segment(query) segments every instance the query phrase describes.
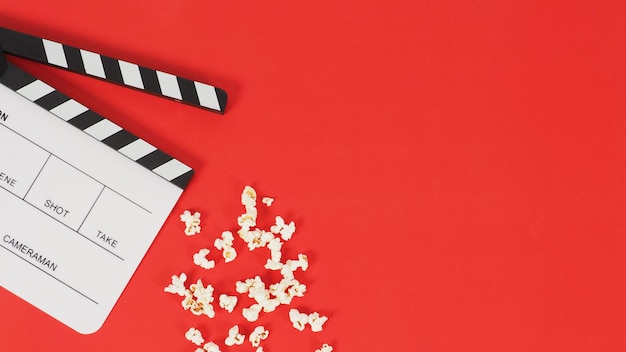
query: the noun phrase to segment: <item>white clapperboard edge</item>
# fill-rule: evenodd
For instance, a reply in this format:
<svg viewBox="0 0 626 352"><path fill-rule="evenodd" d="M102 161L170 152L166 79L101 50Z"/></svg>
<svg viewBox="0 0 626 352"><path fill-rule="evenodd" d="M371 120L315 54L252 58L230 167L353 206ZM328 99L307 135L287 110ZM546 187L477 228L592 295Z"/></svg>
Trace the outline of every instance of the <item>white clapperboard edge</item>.
<svg viewBox="0 0 626 352"><path fill-rule="evenodd" d="M0 59L5 65L5 73L0 67L0 83L102 142L179 187L185 189L193 174L193 169L118 126L112 122L12 64L5 61L4 53L47 64L70 71L101 79L208 110L223 114L227 100L227 93L220 88L135 64L57 42L0 27Z"/></svg>

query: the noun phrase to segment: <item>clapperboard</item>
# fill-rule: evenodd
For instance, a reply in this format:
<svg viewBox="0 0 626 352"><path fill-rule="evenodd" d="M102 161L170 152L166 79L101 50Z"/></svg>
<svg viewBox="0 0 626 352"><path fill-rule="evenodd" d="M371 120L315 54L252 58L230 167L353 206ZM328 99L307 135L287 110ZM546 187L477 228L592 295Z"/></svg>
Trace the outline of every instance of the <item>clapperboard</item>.
<svg viewBox="0 0 626 352"><path fill-rule="evenodd" d="M101 327L192 176L193 170L186 165L7 61L6 53L130 87L219 113L224 113L227 97L224 91L216 87L60 43L6 29L0 28L0 195L0 285L80 333L93 333Z"/></svg>

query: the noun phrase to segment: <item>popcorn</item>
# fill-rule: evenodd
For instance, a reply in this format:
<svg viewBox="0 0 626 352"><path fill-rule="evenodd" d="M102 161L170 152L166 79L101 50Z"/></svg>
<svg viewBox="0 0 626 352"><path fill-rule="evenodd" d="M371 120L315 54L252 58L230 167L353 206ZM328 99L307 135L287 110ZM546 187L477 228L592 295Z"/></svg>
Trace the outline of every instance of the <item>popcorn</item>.
<svg viewBox="0 0 626 352"><path fill-rule="evenodd" d="M271 258L273 261L280 262L282 255L281 251L283 243L280 239L279 237L276 237L272 239L267 243L267 248L270 250L271 254Z"/></svg>
<svg viewBox="0 0 626 352"><path fill-rule="evenodd" d="M229 296L225 294L221 294L219 298L219 306L224 309L230 313L232 313L232 312L238 301L238 298L235 296Z"/></svg>
<svg viewBox="0 0 626 352"><path fill-rule="evenodd" d="M185 288L186 289L184 284L187 278L186 274L182 272L180 276L173 275L171 278L173 282L168 286L164 288L164 291L169 293L176 294L181 295L179 296L184 296L185 292Z"/></svg>
<svg viewBox="0 0 626 352"><path fill-rule="evenodd" d="M193 255L193 259L194 263L195 264L203 268L208 270L214 268L215 266L215 261L213 260L207 260L206 255L210 253L210 249L203 248L197 253Z"/></svg>
<svg viewBox="0 0 626 352"><path fill-rule="evenodd" d="M200 331L192 327L185 333L185 338L195 344L199 346L204 342L204 339Z"/></svg>
<svg viewBox="0 0 626 352"><path fill-rule="evenodd" d="M245 336L239 333L239 328L237 324L230 329L229 330L228 336L225 341L226 346L241 345L245 340Z"/></svg>
<svg viewBox="0 0 626 352"><path fill-rule="evenodd" d="M203 348L206 352L221 352L218 345L211 341L204 345Z"/></svg>
<svg viewBox="0 0 626 352"><path fill-rule="evenodd" d="M200 219L201 214L198 212L196 212L192 215L190 211L186 210L180 216L180 220L185 223L185 229L184 231L187 236L196 235L194 234L200 233L201 229L200 224L201 220Z"/></svg>
<svg viewBox="0 0 626 352"><path fill-rule="evenodd" d="M237 221L239 226L243 229L248 229L252 227L256 226L256 211L252 213L250 213L242 214L242 215L238 217Z"/></svg>
<svg viewBox="0 0 626 352"><path fill-rule="evenodd" d="M291 265L283 265L283 266L281 269L281 274L284 278L293 280L295 277L293 273L294 271Z"/></svg>
<svg viewBox="0 0 626 352"><path fill-rule="evenodd" d="M300 283L299 281L295 279L291 281L291 285L288 289L288 292L291 296L296 297L303 297L305 292L307 288L305 284Z"/></svg>
<svg viewBox="0 0 626 352"><path fill-rule="evenodd" d="M267 339L269 332L270 331L266 330L263 326L259 326L254 329L254 331L250 334L249 339L249 340L254 348L259 346L261 341Z"/></svg>
<svg viewBox="0 0 626 352"><path fill-rule="evenodd" d="M262 305L263 311L267 313L272 312L281 304L280 300L276 298L271 298L273 299L268 299L261 303L260 304Z"/></svg>
<svg viewBox="0 0 626 352"><path fill-rule="evenodd" d="M236 250L232 247L228 246L229 247L224 247L222 254L225 260L225 263L227 263L231 262L236 259L237 255L237 254Z"/></svg>
<svg viewBox="0 0 626 352"><path fill-rule="evenodd" d="M290 320L295 328L300 331L304 331L306 325L309 321L309 317L307 314L301 313L296 309L291 309L289 312L289 316Z"/></svg>
<svg viewBox="0 0 626 352"><path fill-rule="evenodd" d="M275 221L275 225L270 227L270 231L275 234L280 234L282 239L286 241L290 240L292 236L295 231L295 224L292 220L288 225L281 216L276 216Z"/></svg>
<svg viewBox="0 0 626 352"><path fill-rule="evenodd" d="M241 196L241 201L242 205L247 206L255 206L256 204L257 195L255 189L250 186L245 186Z"/></svg>
<svg viewBox="0 0 626 352"><path fill-rule="evenodd" d="M250 322L254 322L254 321L258 320L259 314L263 307L259 304L254 304L249 307L242 310L242 314L246 320Z"/></svg>
<svg viewBox="0 0 626 352"><path fill-rule="evenodd" d="M264 267L265 269L270 270L281 270L283 266L283 265L281 262L272 260L273 259L268 259Z"/></svg>
<svg viewBox="0 0 626 352"><path fill-rule="evenodd" d="M305 272L308 268L308 258L307 256L303 254L299 254L298 256L298 260L287 260L285 264L291 267L291 271L295 271L297 268L301 268Z"/></svg>
<svg viewBox="0 0 626 352"><path fill-rule="evenodd" d="M225 249L223 248L225 247L232 247L233 245L234 237L231 231L225 231L223 232L222 233L221 238L216 239L214 243L214 246L219 250Z"/></svg>
<svg viewBox="0 0 626 352"><path fill-rule="evenodd" d="M264 284L259 275L255 276L257 277L247 279L243 282L239 281L236 282L236 290L237 292L242 294L247 293L249 292L250 288L257 286L258 287L262 285L263 285L264 288Z"/></svg>
<svg viewBox="0 0 626 352"><path fill-rule="evenodd" d="M296 309L291 309L289 312L289 318L293 325L297 330L302 331L305 329L306 324L310 324L312 332L318 332L322 331L322 325L329 319L325 316L320 316L319 312L314 312L310 314L301 313Z"/></svg>
<svg viewBox="0 0 626 352"><path fill-rule="evenodd" d="M185 291L185 297L181 303L185 310L190 310L195 315L206 315L210 318L215 317L215 312L211 303L214 299L213 294L214 289L211 285L203 286L201 279L199 279L196 284L190 285L189 289Z"/></svg>
<svg viewBox="0 0 626 352"><path fill-rule="evenodd" d="M322 325L329 319L325 316L320 316L318 312L314 312L308 315L308 320L310 325L313 332L318 332L322 331Z"/></svg>
<svg viewBox="0 0 626 352"><path fill-rule="evenodd" d="M238 237L245 242L250 251L266 246L269 251L269 257L264 264L264 269L281 272L282 279L267 286L259 275L235 283L235 288L238 294L247 296L255 301L249 306L242 309L242 316L250 323L258 320L261 312L270 313L274 311L282 304L291 304L295 297L303 297L307 290L307 286L296 279L295 272L299 270L306 271L309 265L308 257L304 254L298 254L297 259L282 260L282 249L285 242L290 240L295 232L295 225L293 221L287 222L280 216L275 216L275 223L267 230L257 227L257 193L252 187L246 186L241 195L241 202L246 211L237 218L237 223L240 227L237 231ZM173 275L171 284L163 289L167 292L184 297L181 302L182 307L196 315L206 315L211 319L216 313L213 307L214 289L212 285L204 286L201 279L185 288L187 276L184 272L179 276ZM308 323L312 332L320 332L329 318L316 312L307 314L292 308L289 312L289 319L296 330L304 331ZM231 231L224 231L213 243L214 247L221 252L226 263L233 261L238 256L234 243L235 237ZM186 226L185 233L189 236L200 232L200 213L185 212L179 216ZM257 352L263 352L262 341L268 338L269 332L262 326L257 326L247 338ZM209 260L210 249L203 248L193 255L193 263L205 269L212 269L216 266L215 260ZM228 346L242 345L247 337L240 333L239 325L234 325L229 330L224 342ZM232 314L239 300L237 295L220 294L218 302L219 307ZM191 328L184 336L198 346L204 343L204 339L198 330ZM220 347L212 341L207 343L201 348L197 348L195 352L220 352ZM325 344L315 352L332 352L333 347ZM261 202L270 207L275 199L264 196Z"/></svg>
<svg viewBox="0 0 626 352"><path fill-rule="evenodd" d="M333 347L327 344L323 344L321 348L316 350L315 352L331 352L333 351Z"/></svg>
<svg viewBox="0 0 626 352"><path fill-rule="evenodd" d="M214 246L219 250L222 250L222 254L224 258L226 263L233 261L237 256L237 252L233 247L234 235L229 231L224 231L221 236L221 238L217 238L214 242Z"/></svg>

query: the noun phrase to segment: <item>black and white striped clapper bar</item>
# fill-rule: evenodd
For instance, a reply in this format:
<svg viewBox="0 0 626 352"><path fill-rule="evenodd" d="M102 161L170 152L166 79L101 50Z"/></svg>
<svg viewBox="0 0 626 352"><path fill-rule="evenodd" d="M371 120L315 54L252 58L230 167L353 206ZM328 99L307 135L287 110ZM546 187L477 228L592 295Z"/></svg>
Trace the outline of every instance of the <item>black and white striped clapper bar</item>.
<svg viewBox="0 0 626 352"><path fill-rule="evenodd" d="M139 65L60 43L7 29L0 27L0 83L10 88L31 101L111 147L174 184L184 189L193 174L193 170L189 167L156 148L47 84L10 63L4 57L5 53L50 65L74 72L105 80L222 114L226 106L227 96L225 91L211 85L176 76L165 72L147 68Z"/></svg>
<svg viewBox="0 0 626 352"><path fill-rule="evenodd" d="M223 113L226 106L227 96L225 91L211 85L176 76L169 73L148 68L142 66L50 40L18 32L4 28L0 28L0 40L5 53L47 64L67 70L112 82L185 103L219 113Z"/></svg>

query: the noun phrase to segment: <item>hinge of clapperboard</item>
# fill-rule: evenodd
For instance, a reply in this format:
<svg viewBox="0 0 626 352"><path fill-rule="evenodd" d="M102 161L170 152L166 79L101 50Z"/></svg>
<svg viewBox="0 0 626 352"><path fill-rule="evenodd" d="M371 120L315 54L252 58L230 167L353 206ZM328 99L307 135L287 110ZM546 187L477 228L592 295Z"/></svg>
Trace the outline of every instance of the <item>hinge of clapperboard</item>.
<svg viewBox="0 0 626 352"><path fill-rule="evenodd" d="M139 90L218 113L223 114L227 103L227 95L225 91L214 86L174 75L57 42L0 27L0 83L15 91L24 97L55 115L87 133L174 184L184 189L193 174L193 170L189 167L123 129L110 121L7 61L4 53L38 62Z"/></svg>

